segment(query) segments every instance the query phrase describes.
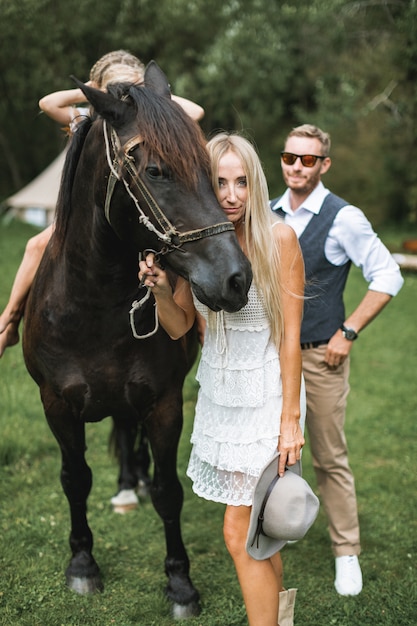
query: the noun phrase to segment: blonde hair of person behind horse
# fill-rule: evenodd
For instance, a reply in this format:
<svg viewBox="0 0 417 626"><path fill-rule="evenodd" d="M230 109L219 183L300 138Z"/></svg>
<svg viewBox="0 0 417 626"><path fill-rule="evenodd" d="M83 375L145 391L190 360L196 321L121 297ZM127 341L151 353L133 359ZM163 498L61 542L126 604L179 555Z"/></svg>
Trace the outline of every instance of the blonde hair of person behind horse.
<svg viewBox="0 0 417 626"><path fill-rule="evenodd" d="M238 134L220 133L212 138L207 145L212 167L212 182L214 189L218 190L218 171L220 159L229 151L233 152L240 158L246 177L248 194L245 211L245 235L248 257L251 263L256 285L262 294L271 328L271 334L274 341L279 346L283 331L283 320L281 300L282 284L280 269L281 268L279 251L273 234L272 223L277 220L273 215L270 208L267 181L260 161L255 149L248 140Z"/></svg>
<svg viewBox="0 0 417 626"><path fill-rule="evenodd" d="M90 72L90 80L97 89L106 90L109 85L119 83L143 84L144 76L145 66L138 58L124 50L118 50L108 53L100 58L92 68ZM91 115L93 112L92 106L90 107Z"/></svg>
<svg viewBox="0 0 417 626"><path fill-rule="evenodd" d="M141 60L126 50L121 49L119 50L112 51L102 56L93 66L90 71L90 80L96 84L98 88L103 88L109 81L105 82L106 74L111 66L116 64L136 68L143 76L145 69L144 65Z"/></svg>
<svg viewBox="0 0 417 626"><path fill-rule="evenodd" d="M107 88L108 85L118 83L128 83L139 84L143 83L144 77L144 73L142 67L135 67L119 63L114 63L103 72L101 79L101 89Z"/></svg>

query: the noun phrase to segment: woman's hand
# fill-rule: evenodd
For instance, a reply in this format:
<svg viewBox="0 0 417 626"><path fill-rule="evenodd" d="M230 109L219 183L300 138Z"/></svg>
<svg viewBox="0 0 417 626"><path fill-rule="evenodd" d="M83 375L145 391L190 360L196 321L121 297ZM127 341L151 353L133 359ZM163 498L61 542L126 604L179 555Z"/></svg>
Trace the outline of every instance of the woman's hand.
<svg viewBox="0 0 417 626"><path fill-rule="evenodd" d="M141 284L147 287L152 291L157 305L158 317L162 326L171 338L175 340L185 335L192 326L194 322L196 313L190 288L188 282L180 277L177 278L175 289L173 293L167 273L155 262L155 255L152 253L148 253L144 261L140 261L139 266L139 277Z"/></svg>
<svg viewBox="0 0 417 626"><path fill-rule="evenodd" d="M280 477L284 475L286 465L293 465L301 459L301 450L305 443L305 441L298 419L296 423L281 423L281 430L278 445L278 451L280 452L278 469Z"/></svg>
<svg viewBox="0 0 417 626"><path fill-rule="evenodd" d="M152 253L148 253L145 260L139 262L139 275L140 284L150 288L156 297L157 296L172 295L172 290L166 273L155 261L155 255Z"/></svg>

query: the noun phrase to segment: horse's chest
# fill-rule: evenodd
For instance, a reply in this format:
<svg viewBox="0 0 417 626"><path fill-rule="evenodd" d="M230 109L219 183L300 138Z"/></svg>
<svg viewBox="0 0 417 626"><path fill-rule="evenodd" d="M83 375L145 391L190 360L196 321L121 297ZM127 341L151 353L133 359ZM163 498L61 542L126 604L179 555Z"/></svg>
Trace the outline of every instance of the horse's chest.
<svg viewBox="0 0 417 626"><path fill-rule="evenodd" d="M71 407L74 413L78 413L84 421L98 421L109 415L123 414L128 415L142 415L150 410L159 394L159 390L155 386L149 377L130 375L128 369L124 371L118 367L110 365L95 368L91 362L86 369L79 368L77 372L68 371L66 376L61 374L59 383L60 389L60 394Z"/></svg>

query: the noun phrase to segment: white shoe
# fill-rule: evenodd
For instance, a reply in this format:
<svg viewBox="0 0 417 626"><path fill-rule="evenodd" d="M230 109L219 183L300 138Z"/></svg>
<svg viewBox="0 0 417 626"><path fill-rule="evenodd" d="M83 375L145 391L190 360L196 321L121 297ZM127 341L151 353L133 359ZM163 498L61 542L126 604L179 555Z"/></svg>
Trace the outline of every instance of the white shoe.
<svg viewBox="0 0 417 626"><path fill-rule="evenodd" d="M362 574L358 559L358 557L354 555L337 557L335 558L335 567L336 575L334 583L337 593L343 596L354 596L361 593L363 584L362 578Z"/></svg>

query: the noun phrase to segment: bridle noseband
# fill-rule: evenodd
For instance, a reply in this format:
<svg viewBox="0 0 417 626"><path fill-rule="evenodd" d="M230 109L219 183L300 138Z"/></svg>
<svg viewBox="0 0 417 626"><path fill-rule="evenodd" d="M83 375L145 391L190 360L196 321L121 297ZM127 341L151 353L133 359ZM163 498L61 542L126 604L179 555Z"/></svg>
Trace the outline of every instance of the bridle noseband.
<svg viewBox="0 0 417 626"><path fill-rule="evenodd" d="M144 182L137 169L133 158L130 153L142 143L141 135L136 135L121 145L118 135L112 127L110 131L110 139L106 121L103 121L103 128L107 160L110 170L105 199L105 212L106 218L110 225L110 206L116 183L120 181L124 184L126 191L133 201L139 214L139 222L145 226L148 230L152 231L163 244L162 248L158 253L163 255L176 250L182 251L181 246L186 243L195 241L227 231L234 231L234 225L229 221L220 222L211 226L180 233L169 220L162 210ZM130 185L123 175L124 170L130 174L132 183L138 190L141 198L148 208L153 221L145 213L141 207L138 199L134 194ZM110 142L113 153L113 161L111 157Z"/></svg>

